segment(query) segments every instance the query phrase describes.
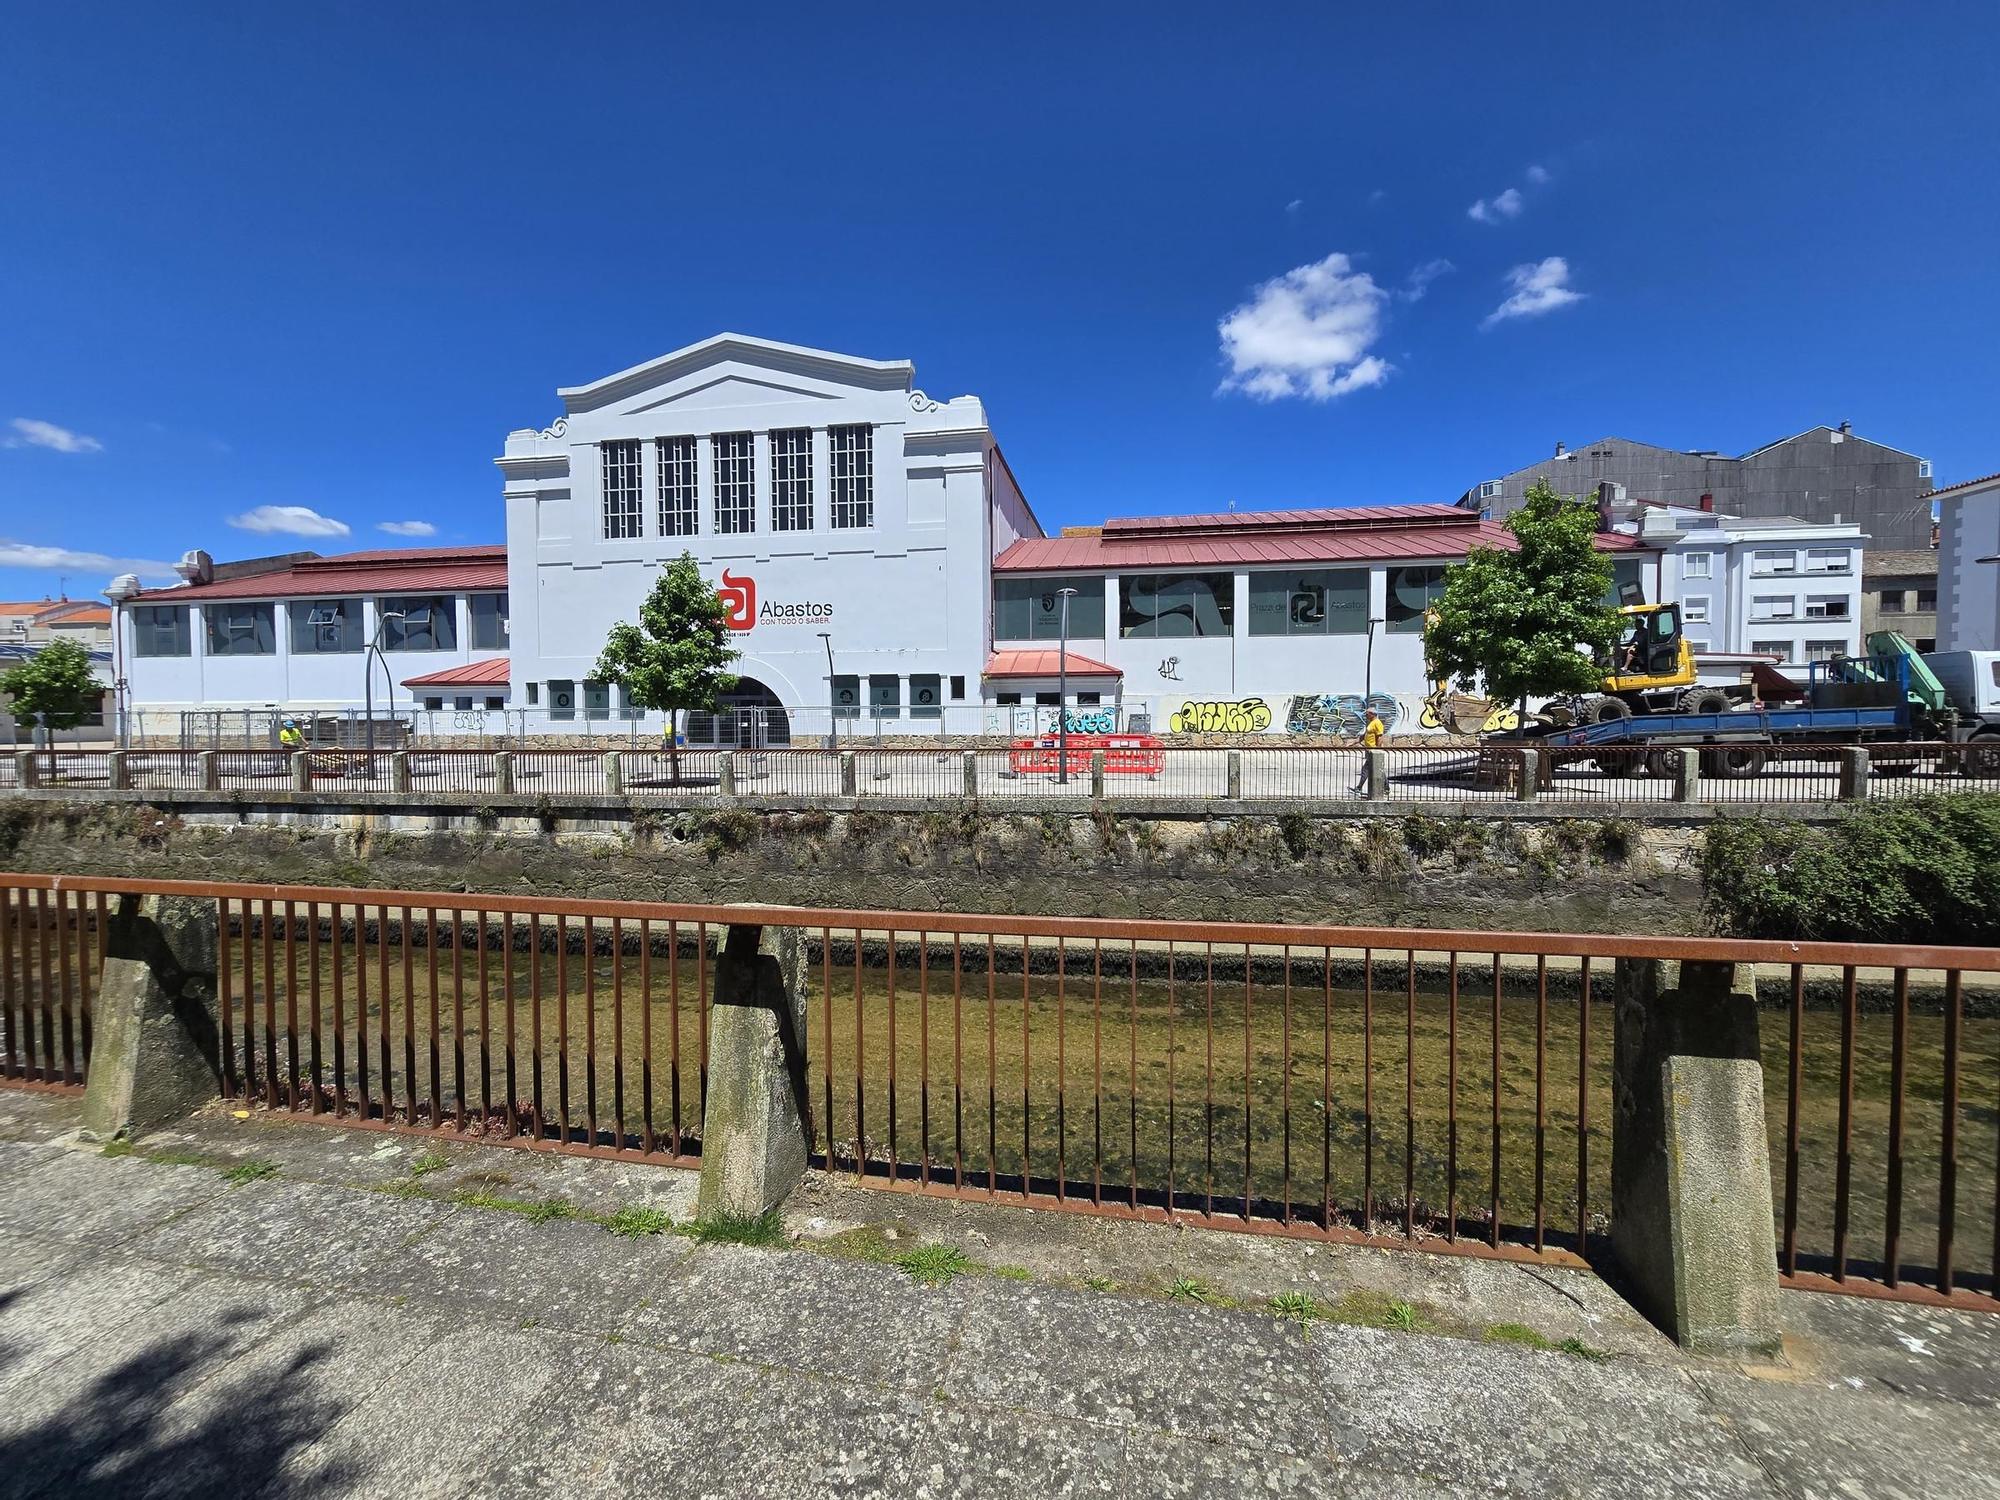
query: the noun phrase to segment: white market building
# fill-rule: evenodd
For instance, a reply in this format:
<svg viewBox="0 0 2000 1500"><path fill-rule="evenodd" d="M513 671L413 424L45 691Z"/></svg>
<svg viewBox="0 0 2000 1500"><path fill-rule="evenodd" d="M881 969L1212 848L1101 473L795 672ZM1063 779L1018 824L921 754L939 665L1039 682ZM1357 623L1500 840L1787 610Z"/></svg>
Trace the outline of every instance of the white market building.
<svg viewBox="0 0 2000 1500"><path fill-rule="evenodd" d="M1024 498L977 397L934 400L916 387L910 362L873 360L724 334L558 394L564 410L549 426L509 432L500 458L507 544L218 565L204 580L120 600L120 671L133 709L358 710L371 680L377 710L392 680L395 706L451 715L428 727L556 734L661 732L659 715L641 715L591 672L610 625L632 618L665 561L689 551L731 607L741 658L729 713L687 725L692 743L814 742L833 725L894 733L1027 733L1055 714L1061 601L1069 594L1068 703L1078 726L1245 732L1356 728L1362 695L1372 690L1397 733L1425 730L1421 624L1446 568L1474 547L1511 544L1505 529L1451 505L1405 505L1129 519L1049 537ZM1640 539L1605 533L1600 544L1659 598L1656 554Z"/></svg>

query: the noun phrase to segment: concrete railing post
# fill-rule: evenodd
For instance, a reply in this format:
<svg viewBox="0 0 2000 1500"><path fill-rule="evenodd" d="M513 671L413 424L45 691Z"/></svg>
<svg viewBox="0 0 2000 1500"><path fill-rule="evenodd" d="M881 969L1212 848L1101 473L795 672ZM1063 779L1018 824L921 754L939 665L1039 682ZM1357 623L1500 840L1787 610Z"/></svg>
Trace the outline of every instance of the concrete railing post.
<svg viewBox="0 0 2000 1500"><path fill-rule="evenodd" d="M716 964L709 1024L708 1091L704 1113L698 1213L703 1219L721 1215L756 1218L778 1205L805 1174L810 1134L810 1105L804 1045L808 974L803 933L793 928L730 925Z"/></svg>
<svg viewBox="0 0 2000 1500"><path fill-rule="evenodd" d="M1685 746L1667 753L1676 758L1673 770L1673 800L1677 802L1690 803L1698 801L1700 793L1700 753L1693 746Z"/></svg>
<svg viewBox="0 0 2000 1500"><path fill-rule="evenodd" d="M1379 749L1364 750L1364 777L1367 789L1366 795L1369 800L1383 800L1389 797L1389 778L1387 753Z"/></svg>
<svg viewBox="0 0 2000 1500"><path fill-rule="evenodd" d="M622 751L611 751L605 753L602 760L602 775L605 792L612 796L622 796L624 785L623 767L624 756Z"/></svg>
<svg viewBox="0 0 2000 1500"><path fill-rule="evenodd" d="M1241 753L1236 750L1231 750L1226 753L1226 797L1230 800L1240 800L1242 796Z"/></svg>
<svg viewBox="0 0 2000 1500"><path fill-rule="evenodd" d="M492 771L493 789L497 794L510 795L514 792L513 753L506 751L499 751L492 756Z"/></svg>
<svg viewBox="0 0 2000 1500"><path fill-rule="evenodd" d="M718 792L723 798L734 799L737 795L737 788L734 751L724 751L719 754L718 764L719 770Z"/></svg>
<svg viewBox="0 0 2000 1500"><path fill-rule="evenodd" d="M1106 763L1106 752L1102 750L1091 751L1089 766L1090 794L1092 800L1103 800L1105 793Z"/></svg>
<svg viewBox="0 0 2000 1500"><path fill-rule="evenodd" d="M390 758L391 790L397 793L409 793L412 789L412 772L410 758L408 752L394 752Z"/></svg>
<svg viewBox="0 0 2000 1500"><path fill-rule="evenodd" d="M311 791L311 764L309 752L298 750L290 754L288 767L291 791L303 793Z"/></svg>
<svg viewBox="0 0 2000 1500"><path fill-rule="evenodd" d="M17 786L21 788L34 788L40 784L40 768L34 751L15 751L14 758Z"/></svg>
<svg viewBox="0 0 2000 1500"><path fill-rule="evenodd" d="M219 752L211 751L198 752L198 765L201 785L204 790L214 791L220 789L220 761Z"/></svg>
<svg viewBox="0 0 2000 1500"><path fill-rule="evenodd" d="M978 757L975 751L968 750L963 753L962 762L963 776L962 787L963 795L968 798L976 798L978 794Z"/></svg>
<svg viewBox="0 0 2000 1500"><path fill-rule="evenodd" d="M1869 750L1863 746L1842 747L1839 753L1839 773L1838 796L1841 800L1864 800L1868 796L1871 771L1871 759Z"/></svg>
<svg viewBox="0 0 2000 1500"><path fill-rule="evenodd" d="M1774 1353L1781 1334L1771 1178L1753 969L1731 963L1618 959L1614 979L1612 1246L1638 1306L1684 1347L1701 1351Z"/></svg>
<svg viewBox="0 0 2000 1500"><path fill-rule="evenodd" d="M108 784L111 790L131 790L131 777L127 751L112 751L107 756Z"/></svg>
<svg viewBox="0 0 2000 1500"><path fill-rule="evenodd" d="M1516 800L1525 802L1537 800L1541 784L1541 754L1533 748L1524 748L1519 753L1520 758L1517 773L1518 780L1515 790Z"/></svg>
<svg viewBox="0 0 2000 1500"><path fill-rule="evenodd" d="M850 797L857 795L857 771L854 753L850 751L841 751L839 757L840 795Z"/></svg>
<svg viewBox="0 0 2000 1500"><path fill-rule="evenodd" d="M222 1091L215 1010L218 943L217 904L212 898L116 896L107 935L103 974L92 1004L93 1037L82 1116L83 1132L100 1140L162 1124L194 1112Z"/></svg>

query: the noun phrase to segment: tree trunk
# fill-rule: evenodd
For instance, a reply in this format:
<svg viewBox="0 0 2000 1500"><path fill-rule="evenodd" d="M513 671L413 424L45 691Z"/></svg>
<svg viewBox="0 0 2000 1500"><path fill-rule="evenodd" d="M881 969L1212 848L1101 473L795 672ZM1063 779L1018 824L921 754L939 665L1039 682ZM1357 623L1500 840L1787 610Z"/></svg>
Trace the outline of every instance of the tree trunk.
<svg viewBox="0 0 2000 1500"><path fill-rule="evenodd" d="M679 709L668 709L668 730L671 783L678 786L681 781L679 750L680 737L678 733Z"/></svg>

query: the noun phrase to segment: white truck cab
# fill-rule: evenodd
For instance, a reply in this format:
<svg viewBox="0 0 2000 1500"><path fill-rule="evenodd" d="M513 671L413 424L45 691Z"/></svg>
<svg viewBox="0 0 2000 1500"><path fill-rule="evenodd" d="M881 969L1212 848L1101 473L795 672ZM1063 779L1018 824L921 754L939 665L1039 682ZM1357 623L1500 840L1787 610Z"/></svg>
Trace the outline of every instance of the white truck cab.
<svg viewBox="0 0 2000 1500"><path fill-rule="evenodd" d="M1962 717L1982 724L1996 732L2000 732L2000 651L1971 651L1927 652L1923 658Z"/></svg>

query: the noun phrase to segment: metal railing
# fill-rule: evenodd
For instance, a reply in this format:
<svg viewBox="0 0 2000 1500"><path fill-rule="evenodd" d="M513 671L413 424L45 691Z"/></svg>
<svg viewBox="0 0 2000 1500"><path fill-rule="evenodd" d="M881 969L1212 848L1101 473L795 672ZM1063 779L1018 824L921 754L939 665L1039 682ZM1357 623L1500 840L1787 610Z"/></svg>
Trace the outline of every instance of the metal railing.
<svg viewBox="0 0 2000 1500"><path fill-rule="evenodd" d="M420 745L403 752L413 794L491 794L500 788L497 754L509 754L513 794L554 799L605 796L617 787L633 798L819 799L843 795L929 800L963 797L1081 797L1093 794L1092 751L1072 750L1064 783L1057 751L864 746L839 753L805 748L723 751L682 749L677 763L665 748L483 750ZM1865 781L1850 775L1853 751L1836 746L1526 747L1538 758L1535 798L1571 804L1618 802L1825 803L1847 797L2000 789L2000 745L1877 744L1863 747L1871 765ZM1167 747L1105 753L1102 795L1115 799L1346 802L1370 797L1363 749L1287 747L1239 750ZM289 789L290 760L274 749L214 751L212 778L200 751L150 749L112 751L33 751L27 780L47 788L114 786L113 764L123 764L123 784L136 791ZM1493 743L1475 746L1389 746L1379 752L1387 772L1381 800L1404 802L1503 800L1519 797L1525 762L1522 745ZM320 745L307 753L315 791L395 790L395 749ZM0 756L0 790L24 784L17 759ZM607 771L607 755L618 756L616 784ZM1680 765L1691 756L1694 774L1684 777Z"/></svg>
<svg viewBox="0 0 2000 1500"><path fill-rule="evenodd" d="M1530 1260L1573 1261L1598 1249L1608 1227L1613 965L1622 958L1756 963L1767 1018L1762 1037L1781 1268L1789 1284L1994 1306L1996 1157L1991 1105L2000 1084L2000 951L1554 934L1502 934L596 902L544 898L0 875L0 1071L15 1081L73 1087L85 1074L106 901L121 891L194 896L219 903L218 1071L230 1096L351 1125L471 1133L494 1142L681 1162L699 1153L713 956L730 923L795 927L808 950L805 1053L815 1160L869 1185L1125 1217Z"/></svg>

